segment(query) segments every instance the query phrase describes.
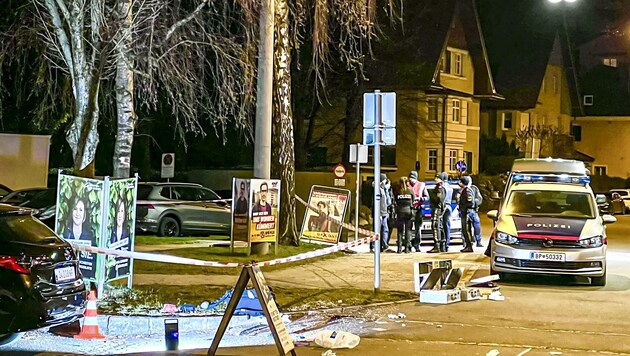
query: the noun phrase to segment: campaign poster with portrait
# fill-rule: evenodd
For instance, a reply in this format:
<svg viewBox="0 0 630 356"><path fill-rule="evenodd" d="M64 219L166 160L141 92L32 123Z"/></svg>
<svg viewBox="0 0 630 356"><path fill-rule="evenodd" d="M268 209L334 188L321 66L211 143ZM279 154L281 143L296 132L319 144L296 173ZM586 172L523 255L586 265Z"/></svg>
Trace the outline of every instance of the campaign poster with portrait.
<svg viewBox="0 0 630 356"><path fill-rule="evenodd" d="M109 181L109 188L106 233L103 247L114 250L131 251L133 250L135 234L135 219L136 215L135 208L137 185L136 177L127 179L118 179ZM128 277L131 272L131 261L129 258L117 257L107 254L105 262L105 280L113 280Z"/></svg>
<svg viewBox="0 0 630 356"><path fill-rule="evenodd" d="M270 242L275 242L278 234L278 219L280 206L279 202L280 196L280 180L251 179L250 182L252 201L250 217L251 215L249 234L249 243Z"/></svg>
<svg viewBox="0 0 630 356"><path fill-rule="evenodd" d="M249 219L251 196L250 183L250 179L233 178L232 211L232 227L231 231L232 241L232 247L234 241L242 241L247 242L249 238Z"/></svg>
<svg viewBox="0 0 630 356"><path fill-rule="evenodd" d="M72 243L99 247L102 236L102 220L104 185L104 181L60 174L58 181L58 194L57 199L55 232L66 240ZM83 251L79 251L79 267L83 275L84 279L96 281L98 274L98 267L97 254Z"/></svg>
<svg viewBox="0 0 630 356"><path fill-rule="evenodd" d="M301 238L320 243L337 244L341 235L342 227L339 223L329 220L329 216L343 223L350 199L350 191L348 190L324 186L313 185L308 199L309 205L317 207L317 211L308 208L306 209L301 231Z"/></svg>

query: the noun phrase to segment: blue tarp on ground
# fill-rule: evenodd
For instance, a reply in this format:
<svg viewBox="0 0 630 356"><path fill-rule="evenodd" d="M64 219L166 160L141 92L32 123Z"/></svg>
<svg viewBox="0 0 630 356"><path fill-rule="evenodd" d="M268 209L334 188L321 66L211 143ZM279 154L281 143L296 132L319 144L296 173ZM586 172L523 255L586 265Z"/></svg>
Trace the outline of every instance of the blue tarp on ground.
<svg viewBox="0 0 630 356"><path fill-rule="evenodd" d="M263 315L263 311L260 302L256 293L255 289L246 289L244 292L237 305L234 315L240 315L259 316ZM233 294L233 290L228 290L224 295L209 305L207 309L211 310L216 308L223 303L227 306L231 299Z"/></svg>

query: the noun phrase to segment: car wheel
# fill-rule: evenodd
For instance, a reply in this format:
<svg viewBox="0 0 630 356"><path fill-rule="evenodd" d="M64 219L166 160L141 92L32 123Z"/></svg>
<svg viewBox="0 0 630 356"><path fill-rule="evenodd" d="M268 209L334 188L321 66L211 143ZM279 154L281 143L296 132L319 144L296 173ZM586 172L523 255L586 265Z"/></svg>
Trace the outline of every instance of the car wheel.
<svg viewBox="0 0 630 356"><path fill-rule="evenodd" d="M179 224L177 220L171 217L165 217L160 221L158 232L158 236L177 237L180 235L180 228Z"/></svg>
<svg viewBox="0 0 630 356"><path fill-rule="evenodd" d="M22 333L8 333L10 334L6 334L0 335L0 346L5 345L6 345L19 339L24 334Z"/></svg>
<svg viewBox="0 0 630 356"><path fill-rule="evenodd" d="M591 285L594 286L605 286L606 284L606 272L604 272L604 275L600 277L591 277Z"/></svg>

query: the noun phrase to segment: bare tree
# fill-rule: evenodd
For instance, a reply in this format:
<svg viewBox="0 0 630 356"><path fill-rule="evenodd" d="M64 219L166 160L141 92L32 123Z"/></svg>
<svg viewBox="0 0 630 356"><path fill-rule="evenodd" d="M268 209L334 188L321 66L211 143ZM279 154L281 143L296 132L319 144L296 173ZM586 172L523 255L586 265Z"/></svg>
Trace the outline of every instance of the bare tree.
<svg viewBox="0 0 630 356"><path fill-rule="evenodd" d="M533 145L535 141L539 143L537 151L538 155L554 155L554 139L563 135L563 130L555 125L545 125L537 124L535 125L529 125L518 130L515 136L515 141L521 152L526 152L529 145Z"/></svg>

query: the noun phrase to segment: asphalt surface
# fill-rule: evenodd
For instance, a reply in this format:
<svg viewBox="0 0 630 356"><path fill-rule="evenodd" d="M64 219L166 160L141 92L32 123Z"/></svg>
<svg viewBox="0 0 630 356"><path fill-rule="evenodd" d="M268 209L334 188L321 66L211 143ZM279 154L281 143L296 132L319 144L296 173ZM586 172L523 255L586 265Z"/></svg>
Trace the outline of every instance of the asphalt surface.
<svg viewBox="0 0 630 356"><path fill-rule="evenodd" d="M388 355L392 354L467 355L630 355L630 247L630 216L617 216L618 222L609 226L608 281L606 287L590 287L586 278L529 276L512 278L499 283L505 301L484 300L443 305L422 304L417 302L360 309L336 310L333 314L361 317L369 316L358 332L362 338L361 343L353 350L335 350L336 355ZM372 254L363 253L267 273L266 278L270 285L289 285L307 288L336 288L350 286L361 288L371 294L373 285ZM481 248L472 254L462 254L454 252L438 255L419 253L404 255L382 254L382 289L413 290L411 262L432 259L453 259L454 267L466 267L465 278L488 274L488 261ZM252 347L220 348L218 355L272 355L278 353L274 345ZM298 355L321 355L326 349L311 345L296 348ZM178 354L205 354L208 348L204 344L198 350L181 350ZM491 227L486 218L482 218L485 244ZM404 319L389 319L388 314L406 314ZM321 327L335 329L336 325L332 323ZM198 280L199 284L209 283L204 275L205 282ZM194 283L196 277L189 276Z"/></svg>

